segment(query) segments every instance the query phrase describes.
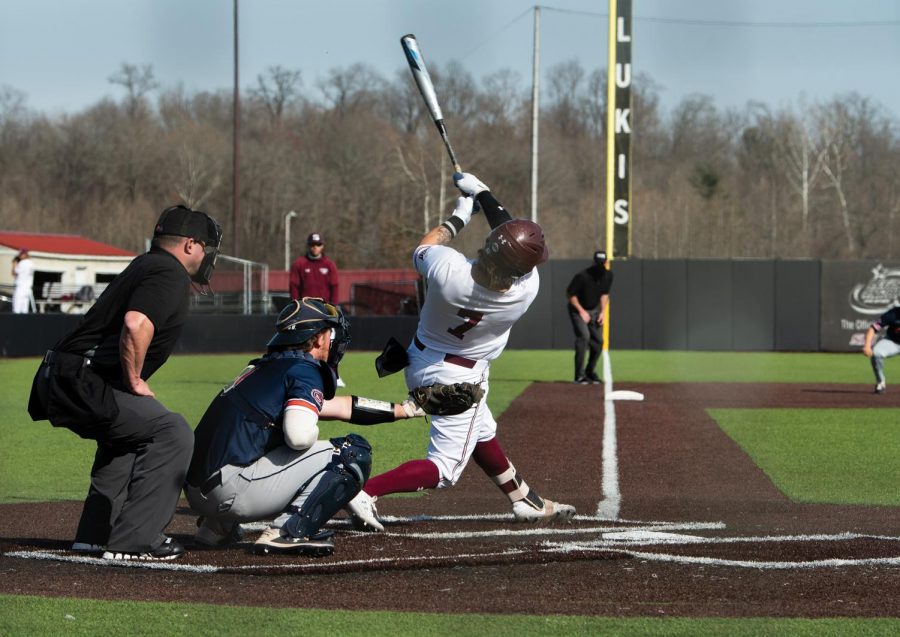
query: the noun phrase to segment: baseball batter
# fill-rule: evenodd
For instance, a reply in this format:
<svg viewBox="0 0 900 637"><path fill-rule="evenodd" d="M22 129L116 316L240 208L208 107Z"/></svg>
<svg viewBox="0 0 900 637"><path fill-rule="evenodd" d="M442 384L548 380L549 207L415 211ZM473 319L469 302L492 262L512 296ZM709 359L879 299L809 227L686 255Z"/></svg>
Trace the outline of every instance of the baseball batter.
<svg viewBox="0 0 900 637"><path fill-rule="evenodd" d="M355 424L369 425L422 415L410 402L395 404L353 396L334 397L336 368L349 341L349 325L340 309L319 299L307 298L290 303L279 315L276 333L269 342L266 356L255 360L216 396L196 429L194 451L184 490L191 507L201 515L195 542L210 546L224 546L240 539L240 522L276 518L254 543L254 553L293 553L314 556L330 555L334 551L333 533L319 531L324 523L354 497L369 476L372 449L364 438L355 434L319 441L318 419L343 419Z"/></svg>
<svg viewBox="0 0 900 637"><path fill-rule="evenodd" d="M539 276L535 266L547 260L548 252L541 227L530 221L512 218L477 177L468 173L456 173L453 178L462 195L451 217L423 237L413 254L414 266L427 283L427 293L415 337L407 350L410 363L405 372L408 387L469 382L481 384L485 398L459 415L432 417L429 444L425 459L410 461L371 479L349 507L359 528L377 531L384 530L374 505L376 497L391 493L450 487L457 482L471 457L509 498L516 521L541 522L572 519L575 507L543 499L520 477L497 441L497 425L487 404L490 363L503 352L512 326L527 310L539 290ZM469 223L476 201L493 229L475 261L446 245Z"/></svg>
<svg viewBox="0 0 900 637"><path fill-rule="evenodd" d="M870 358L876 381L875 394L883 394L886 390L886 380L884 372L884 360L894 356L900 355L900 306L896 306L879 317L867 330L863 349L863 353ZM885 335L873 346L876 335L883 330Z"/></svg>

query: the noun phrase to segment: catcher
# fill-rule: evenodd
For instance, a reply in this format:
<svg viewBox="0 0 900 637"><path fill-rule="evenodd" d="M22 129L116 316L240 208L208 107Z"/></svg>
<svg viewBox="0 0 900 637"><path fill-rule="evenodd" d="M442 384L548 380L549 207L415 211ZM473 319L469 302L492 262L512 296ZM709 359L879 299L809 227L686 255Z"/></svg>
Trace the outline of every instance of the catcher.
<svg viewBox="0 0 900 637"><path fill-rule="evenodd" d="M503 353L512 326L525 313L538 293L539 281L537 266L547 260L548 252L541 227L526 219L513 219L478 178L468 173L456 173L453 180L462 193L450 218L424 235L412 255L413 265L427 282L427 291L416 333L406 352L408 360L397 361L396 348L382 353L380 373L404 367L407 385L416 396L418 386L442 383L452 389L430 391L433 396L459 392L458 383L470 383L484 390L474 397L473 406L460 413L435 413L431 423L429 446L424 459L412 460L371 479L357 496L351 508L357 527L379 532L384 528L376 513L375 498L392 493L451 487L457 482L471 457L509 499L516 522L545 523L571 520L576 508L543 498L525 482L508 459L497 438L497 425L487 404L490 363ZM491 229L477 260L470 260L447 244L470 222L476 201Z"/></svg>
<svg viewBox="0 0 900 637"><path fill-rule="evenodd" d="M312 556L327 556L334 552L333 532L321 532L321 527L339 510L349 504L369 478L372 448L364 438L355 434L319 441L318 419L341 419L357 425L370 425L425 415L411 399L395 404L354 396L335 397L335 371L350 340L349 324L339 308L320 299L307 298L290 303L278 316L276 333L269 342L266 355L252 362L215 397L196 429L194 450L184 489L191 507L201 515L194 543L209 546L224 546L241 539L239 523L276 518L253 545L254 553L291 553ZM441 408L439 394L430 398L430 408Z"/></svg>

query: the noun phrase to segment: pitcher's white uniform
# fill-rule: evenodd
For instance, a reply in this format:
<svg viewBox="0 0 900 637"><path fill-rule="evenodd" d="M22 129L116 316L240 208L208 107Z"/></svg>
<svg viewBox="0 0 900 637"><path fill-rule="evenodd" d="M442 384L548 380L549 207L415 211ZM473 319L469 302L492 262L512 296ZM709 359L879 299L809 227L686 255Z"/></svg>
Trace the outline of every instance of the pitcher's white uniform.
<svg viewBox="0 0 900 637"><path fill-rule="evenodd" d="M536 268L526 275L516 279L509 290L498 292L476 284L471 274L473 262L454 249L441 245L420 245L413 254L414 267L426 279L427 291L415 339L408 349L410 364L405 370L406 383L410 389L435 383L450 384L461 382L480 383L485 393L481 402L462 414L450 416L432 416L430 440L426 457L438 467L440 474L439 488L452 486L459 478L477 443L492 439L496 434L496 423L487 405L489 366L502 352L508 340L511 327L527 310L538 293L539 276Z"/></svg>

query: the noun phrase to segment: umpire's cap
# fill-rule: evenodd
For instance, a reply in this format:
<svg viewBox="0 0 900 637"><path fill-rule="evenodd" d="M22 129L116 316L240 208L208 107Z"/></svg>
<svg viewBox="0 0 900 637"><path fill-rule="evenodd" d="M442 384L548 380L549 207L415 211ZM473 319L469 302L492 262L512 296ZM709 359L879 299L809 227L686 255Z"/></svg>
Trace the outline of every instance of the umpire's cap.
<svg viewBox="0 0 900 637"><path fill-rule="evenodd" d="M607 254L605 250L599 250L594 253L593 257L593 261L595 265L602 265L606 263L607 259Z"/></svg>
<svg viewBox="0 0 900 637"><path fill-rule="evenodd" d="M182 205L175 205L164 210L156 224L154 231L154 237L164 235L172 235L192 238L209 246L219 247L222 236L221 228L217 222L204 212L194 210Z"/></svg>
<svg viewBox="0 0 900 637"><path fill-rule="evenodd" d="M326 329L334 329L335 333L328 362L334 367L338 364L350 340L350 325L339 307L326 302L322 298L305 297L300 300L293 300L281 311L276 321L276 332L267 345L269 349L302 344L315 335Z"/></svg>

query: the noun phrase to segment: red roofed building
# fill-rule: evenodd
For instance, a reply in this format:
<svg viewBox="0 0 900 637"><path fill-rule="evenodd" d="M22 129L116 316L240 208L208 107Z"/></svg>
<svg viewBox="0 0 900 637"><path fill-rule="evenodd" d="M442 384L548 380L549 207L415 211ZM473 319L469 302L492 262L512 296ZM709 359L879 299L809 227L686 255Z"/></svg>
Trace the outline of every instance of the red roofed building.
<svg viewBox="0 0 900 637"><path fill-rule="evenodd" d="M33 292L39 311L48 305L46 298L72 296L87 286L92 288L90 296L94 296L131 262L136 254L101 242L75 235L0 231L0 295L11 296L14 280L12 270L13 260L22 249L27 249L35 267ZM73 304L66 305L60 304L62 310L83 311L89 304Z"/></svg>

